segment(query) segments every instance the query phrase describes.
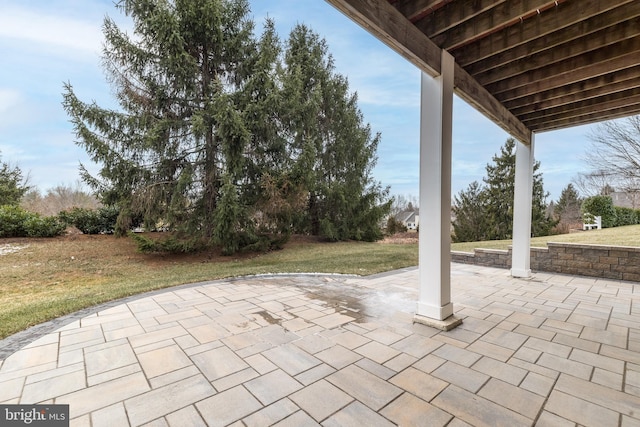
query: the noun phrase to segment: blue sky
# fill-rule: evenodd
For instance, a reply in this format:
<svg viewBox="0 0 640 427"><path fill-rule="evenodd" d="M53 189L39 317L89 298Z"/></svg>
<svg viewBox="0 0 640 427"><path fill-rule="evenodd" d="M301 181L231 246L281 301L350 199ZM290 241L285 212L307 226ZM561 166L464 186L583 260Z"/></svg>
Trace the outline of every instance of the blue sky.
<svg viewBox="0 0 640 427"><path fill-rule="evenodd" d="M18 166L30 176L30 183L42 190L58 185L73 185L78 179L78 163L83 162L91 172L99 169L91 164L85 152L75 145L71 126L61 104L62 82L70 81L81 100L95 100L102 105L113 105L113 97L100 66L102 36L101 27L104 16L108 15L126 29L131 23L115 9L112 0L0 0L0 147L2 160ZM283 40L296 23L304 23L326 39L338 72L348 77L351 90L358 93L360 109L374 132L381 132L382 140L378 149L378 164L374 171L375 179L391 187L391 194L418 196L419 113L420 72L416 68L322 0L251 0L252 11L259 35L265 17L272 17ZM457 193L474 180L482 180L486 166L508 136L500 128L457 98L454 104L453 193ZM588 144L589 125L565 130L539 134L536 138L536 159L541 161L545 189L551 193L549 200L557 200L561 191L584 166L581 158Z"/></svg>

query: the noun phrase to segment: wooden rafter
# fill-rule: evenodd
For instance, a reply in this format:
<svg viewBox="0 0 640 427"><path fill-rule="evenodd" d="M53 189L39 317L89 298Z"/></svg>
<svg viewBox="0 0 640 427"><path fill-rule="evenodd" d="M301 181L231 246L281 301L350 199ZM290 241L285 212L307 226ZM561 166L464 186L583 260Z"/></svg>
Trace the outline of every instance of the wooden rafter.
<svg viewBox="0 0 640 427"><path fill-rule="evenodd" d="M427 73L436 76L440 71L440 50L447 49L456 61L454 80L456 93L516 137L527 143L531 132L555 129L633 114L640 114L640 0L327 0Z"/></svg>

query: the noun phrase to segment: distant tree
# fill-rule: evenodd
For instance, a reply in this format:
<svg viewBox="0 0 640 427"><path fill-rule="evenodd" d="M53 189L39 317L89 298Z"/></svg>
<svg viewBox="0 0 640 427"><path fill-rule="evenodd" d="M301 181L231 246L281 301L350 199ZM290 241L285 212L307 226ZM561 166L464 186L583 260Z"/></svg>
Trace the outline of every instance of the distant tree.
<svg viewBox="0 0 640 427"><path fill-rule="evenodd" d="M96 209L101 205L95 196L84 189L79 182L74 185L58 185L52 188L48 189L44 195L36 188L31 189L22 197L21 206L29 211L38 213L45 216L50 216L57 215L59 212L75 208Z"/></svg>
<svg viewBox="0 0 640 427"><path fill-rule="evenodd" d="M623 119L601 122L590 134L591 146L586 150L585 161L592 170L584 174L586 183L596 181L597 194L585 193L592 195L609 195L614 188L620 191L633 192L640 190L640 114Z"/></svg>
<svg viewBox="0 0 640 427"><path fill-rule="evenodd" d="M417 209L419 205L416 197L412 195L398 194L392 196L392 202L390 211L391 215L396 215L401 212L410 211Z"/></svg>
<svg viewBox="0 0 640 427"><path fill-rule="evenodd" d="M28 184L28 179L24 177L21 169L17 166L12 166L8 163L0 161L0 206L8 205L17 206L24 195L30 188Z"/></svg>
<svg viewBox="0 0 640 427"><path fill-rule="evenodd" d="M477 181L473 181L466 189L459 192L454 198L452 207L454 215L452 240L455 242L463 242L488 240L488 225L487 218L486 189L481 186Z"/></svg>
<svg viewBox="0 0 640 427"><path fill-rule="evenodd" d="M562 191L557 203L555 203L554 214L556 218L562 223L574 223L580 221L581 217L581 212L580 210L582 201L580 198L578 193L573 184L569 183Z"/></svg>
<svg viewBox="0 0 640 427"><path fill-rule="evenodd" d="M486 186L486 212L488 224L488 238L492 240L511 239L513 231L513 206L515 183L515 142L514 138L509 138L501 148L499 155L494 155L492 164L486 166L487 175L484 179ZM549 195L544 191L542 175L539 171L540 161L535 161L533 168L532 214L531 229L532 236L541 236L548 235L556 222L546 214L546 199Z"/></svg>

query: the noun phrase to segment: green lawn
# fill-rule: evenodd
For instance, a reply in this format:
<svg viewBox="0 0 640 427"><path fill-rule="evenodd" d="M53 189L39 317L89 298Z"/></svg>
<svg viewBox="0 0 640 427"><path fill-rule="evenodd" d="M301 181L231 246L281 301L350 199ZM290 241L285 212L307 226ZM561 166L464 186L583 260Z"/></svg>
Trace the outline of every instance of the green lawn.
<svg viewBox="0 0 640 427"><path fill-rule="evenodd" d="M0 339L33 325L88 307L108 301L156 289L187 283L253 274L313 272L367 275L417 265L418 261L418 245L414 243L367 243L357 242L323 243L304 240L290 242L284 250L257 255L230 257L221 257L216 254L201 254L193 256L174 256L144 255L136 252L135 244L128 239L117 239L111 236L68 236L52 239L0 239L0 248L7 245L23 247L19 251L0 255ZM532 245L544 247L548 241L631 246L640 246L640 225L532 239ZM475 248L490 248L507 249L511 240L452 244L452 250L471 251Z"/></svg>
<svg viewBox="0 0 640 427"><path fill-rule="evenodd" d="M560 235L537 237L531 239L531 246L536 247L546 247L547 242L557 242L627 246L640 246L640 225L628 226L581 232ZM497 249L507 249L512 244L512 240L501 240L499 241L469 242L452 244L452 250L459 251L472 252L474 248Z"/></svg>

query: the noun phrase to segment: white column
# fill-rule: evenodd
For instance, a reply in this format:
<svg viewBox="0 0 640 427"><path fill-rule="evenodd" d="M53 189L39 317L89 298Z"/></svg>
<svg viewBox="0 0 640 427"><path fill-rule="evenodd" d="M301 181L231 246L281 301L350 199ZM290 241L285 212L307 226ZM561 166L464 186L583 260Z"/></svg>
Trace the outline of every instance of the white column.
<svg viewBox="0 0 640 427"><path fill-rule="evenodd" d="M530 277L531 273L530 266L531 215L532 211L533 181L534 149L534 144L535 134L532 133L530 146L517 141L516 146L516 155L514 201L512 260L511 276L515 277Z"/></svg>
<svg viewBox="0 0 640 427"><path fill-rule="evenodd" d="M441 76L434 78L422 73L421 102L420 148L420 215L421 221L419 245L419 270L420 290L415 321L445 328L437 323L453 316L453 307L451 300L450 264L451 260L451 240L450 236L452 129L454 65L453 57L443 49L442 54Z"/></svg>

